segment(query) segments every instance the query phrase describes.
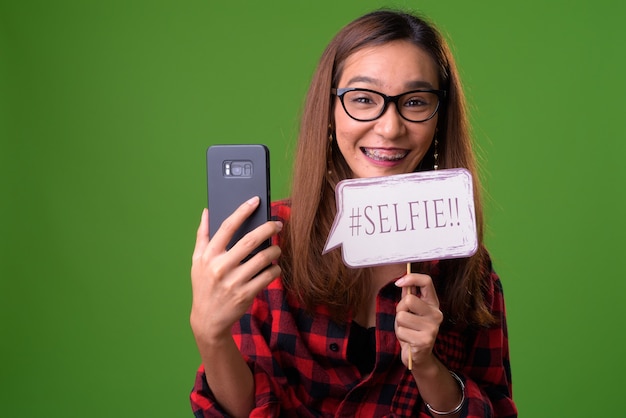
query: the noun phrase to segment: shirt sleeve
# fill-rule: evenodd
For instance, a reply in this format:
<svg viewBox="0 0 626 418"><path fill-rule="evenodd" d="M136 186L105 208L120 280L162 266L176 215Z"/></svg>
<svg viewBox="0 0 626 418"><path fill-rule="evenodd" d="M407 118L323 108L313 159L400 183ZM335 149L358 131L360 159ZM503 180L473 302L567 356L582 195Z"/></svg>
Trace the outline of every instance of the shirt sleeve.
<svg viewBox="0 0 626 418"><path fill-rule="evenodd" d="M487 417L500 418L510 418L517 417L517 410L512 398L512 385L507 326L502 284L496 273L490 267L490 285L487 294L486 302L490 304L491 310L496 320L495 326L479 328L476 332L468 360L460 370L456 371L465 382L466 405L461 416L471 418Z"/></svg>
<svg viewBox="0 0 626 418"><path fill-rule="evenodd" d="M195 382L190 397L191 406L195 417L199 418L218 417L228 417L226 413L219 405L216 401L207 383L204 371L204 366L201 365L196 374Z"/></svg>
<svg viewBox="0 0 626 418"><path fill-rule="evenodd" d="M254 386L255 406L249 416L257 417L280 416L280 397L284 396L266 370L268 364L272 364L272 354L262 330L271 328L269 310L263 300L258 295L251 309L255 312L255 316L248 312L233 326L232 333L234 340L253 374ZM219 404L215 398L206 380L204 367L201 365L197 373L195 383L190 396L192 409L196 418L221 417L228 417L228 415Z"/></svg>
<svg viewBox="0 0 626 418"><path fill-rule="evenodd" d="M206 380L203 366L200 366L197 372L194 386L191 393L190 398L193 413L196 418L205 418L230 417L219 404L216 400ZM269 387L269 379L262 374L254 374L257 405L249 415L251 417L259 417L278 416L280 412L278 403L270 401L263 401L259 404L259 398L271 399Z"/></svg>

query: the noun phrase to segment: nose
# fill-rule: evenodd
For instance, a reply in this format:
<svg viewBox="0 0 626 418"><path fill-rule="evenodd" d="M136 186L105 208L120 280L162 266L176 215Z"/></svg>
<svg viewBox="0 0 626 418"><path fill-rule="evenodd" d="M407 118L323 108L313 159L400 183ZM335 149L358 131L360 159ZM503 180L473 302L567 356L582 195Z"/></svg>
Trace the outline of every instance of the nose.
<svg viewBox="0 0 626 418"><path fill-rule="evenodd" d="M376 124L374 130L377 134L387 139L394 139L404 133L405 127L404 120L399 113L396 103L389 103L383 114L376 120Z"/></svg>

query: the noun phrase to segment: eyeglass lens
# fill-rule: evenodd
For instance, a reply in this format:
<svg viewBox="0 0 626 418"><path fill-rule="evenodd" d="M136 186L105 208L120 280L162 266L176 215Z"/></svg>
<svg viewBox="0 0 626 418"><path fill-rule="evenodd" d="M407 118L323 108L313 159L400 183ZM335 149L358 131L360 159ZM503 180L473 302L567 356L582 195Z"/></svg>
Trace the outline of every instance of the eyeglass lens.
<svg viewBox="0 0 626 418"><path fill-rule="evenodd" d="M342 103L349 116L355 119L364 121L373 120L381 116L385 109L385 100L382 95L374 92L358 90L344 92ZM418 122L427 120L436 112L439 102L439 98L437 94L432 92L410 92L398 98L397 104L397 108L401 115L408 120Z"/></svg>

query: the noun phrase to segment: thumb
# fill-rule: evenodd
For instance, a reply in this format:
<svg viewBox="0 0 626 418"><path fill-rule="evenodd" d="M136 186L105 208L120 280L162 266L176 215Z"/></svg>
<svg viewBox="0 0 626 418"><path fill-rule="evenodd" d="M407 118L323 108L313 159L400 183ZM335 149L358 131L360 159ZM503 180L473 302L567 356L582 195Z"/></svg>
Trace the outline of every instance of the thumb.
<svg viewBox="0 0 626 418"><path fill-rule="evenodd" d="M200 224L197 230L196 241L192 257L195 259L201 256L207 246L209 241L208 218L208 210L205 208L202 213L201 218Z"/></svg>

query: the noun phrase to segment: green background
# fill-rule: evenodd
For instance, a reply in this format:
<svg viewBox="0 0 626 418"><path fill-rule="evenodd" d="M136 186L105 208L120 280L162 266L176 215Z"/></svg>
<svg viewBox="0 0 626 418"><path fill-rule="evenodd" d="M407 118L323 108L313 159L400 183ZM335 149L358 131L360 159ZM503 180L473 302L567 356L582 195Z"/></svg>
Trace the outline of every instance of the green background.
<svg viewBox="0 0 626 418"><path fill-rule="evenodd" d="M625 362L623 341L624 299L625 167L624 97L626 93L623 19L626 9L619 1L376 1L256 2L196 0L28 1L6 0L0 3L0 256L0 416L191 417L188 398L199 359L188 323L190 296L189 267L195 231L205 201L204 150L212 143L264 142L271 147L273 197L286 197L293 144L303 97L322 49L341 26L364 12L383 6L413 7L433 19L451 41L466 85L485 183L488 227L487 241L506 291L515 395L522 417L622 416Z"/></svg>

